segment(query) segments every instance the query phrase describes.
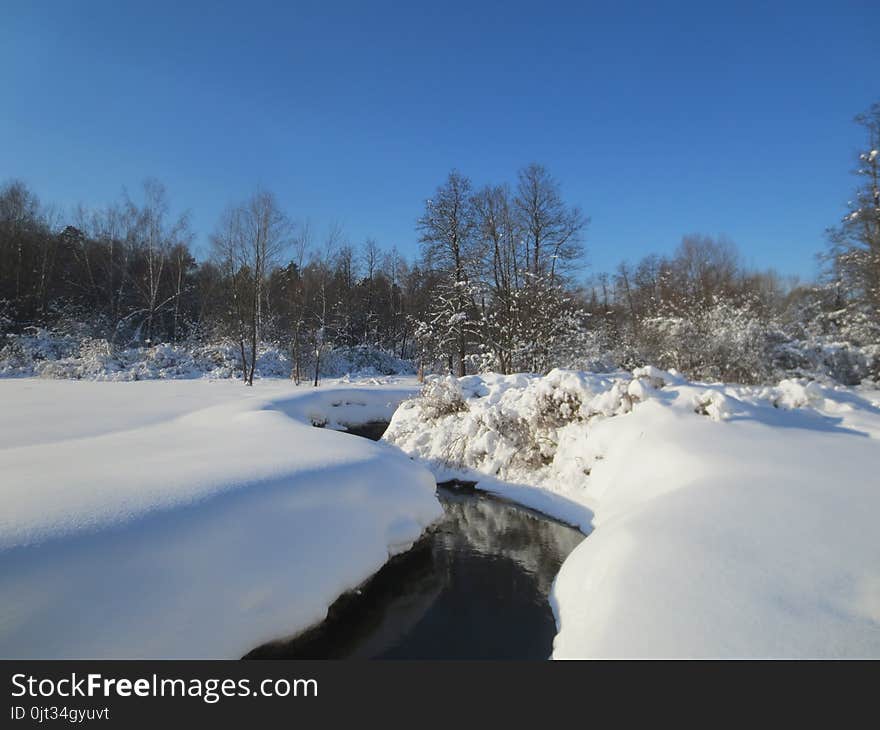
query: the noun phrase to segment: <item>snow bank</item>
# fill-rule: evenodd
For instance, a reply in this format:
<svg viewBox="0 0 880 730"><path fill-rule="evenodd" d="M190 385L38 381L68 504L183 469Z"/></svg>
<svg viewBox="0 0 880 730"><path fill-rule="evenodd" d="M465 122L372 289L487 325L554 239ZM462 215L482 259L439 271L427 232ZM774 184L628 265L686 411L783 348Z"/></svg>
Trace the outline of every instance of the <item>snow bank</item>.
<svg viewBox="0 0 880 730"><path fill-rule="evenodd" d="M412 384L358 385L339 383L317 390L268 381L249 389L233 382L123 383L69 383L18 379L0 381L0 399L5 405L0 426L0 471L3 475L0 518L0 657L236 657L266 641L294 634L323 619L328 606L343 592L356 586L382 566L389 556L408 548L441 512L431 475L389 447L310 425L317 419L338 424L375 420L413 392Z"/></svg>
<svg viewBox="0 0 880 730"><path fill-rule="evenodd" d="M480 488L501 494L588 531L594 517L582 487L589 472L589 456L560 446L575 437L577 429L596 417L627 413L634 402L627 389L630 385L617 374L592 374L576 371L555 370L544 377L525 374L434 378L427 383L421 398L403 402L394 417L384 438L428 465L439 481L454 479L479 481Z"/></svg>
<svg viewBox="0 0 880 730"><path fill-rule="evenodd" d="M560 631L553 646L555 658L636 656L787 657L880 656L880 539L875 522L880 510L880 487L875 476L880 457L880 391L818 385L805 380L789 380L765 389L688 382L677 374L646 368L603 376L557 370L544 377L521 375L432 381L422 398L402 404L384 437L420 459L440 477L478 480L478 485L536 505L535 492L550 496L540 509L593 532L567 559L558 577L552 598Z"/></svg>

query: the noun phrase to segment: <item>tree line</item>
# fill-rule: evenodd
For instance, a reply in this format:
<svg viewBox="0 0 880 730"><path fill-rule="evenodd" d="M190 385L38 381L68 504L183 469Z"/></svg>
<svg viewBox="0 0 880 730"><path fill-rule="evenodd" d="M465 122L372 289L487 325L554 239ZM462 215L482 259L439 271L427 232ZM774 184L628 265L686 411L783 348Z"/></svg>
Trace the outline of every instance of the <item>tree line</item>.
<svg viewBox="0 0 880 730"><path fill-rule="evenodd" d="M854 119L864 136L852 171L858 183L841 221L827 230L828 248L818 253L821 273L816 282L801 283L772 271L749 271L743 264L732 241L698 235L686 236L672 256L648 255L635 264L621 263L613 274L603 274L593 280L588 305L599 350L610 351L619 364L630 365L649 362L705 378L743 382L763 382L781 373L806 373L820 367L840 380L853 383L865 377L880 378L880 143L880 102Z"/></svg>
<svg viewBox="0 0 880 730"><path fill-rule="evenodd" d="M830 232L821 281L804 284L744 267L732 241L695 234L686 236L672 256L650 255L635 263L621 263L613 273L584 278L583 264L588 218L564 197L559 184L545 167L534 163L519 170L513 181L475 186L467 176L453 170L427 201L416 223L422 251L411 260L371 239L353 246L338 224L318 234L309 223L292 219L274 194L262 189L224 211L210 236L210 255L198 262L193 253L193 232L187 215L173 212L168 192L159 181L146 180L141 191L98 209L80 207L64 217L17 180L0 187L0 334L41 327L103 339L118 347L226 339L236 342L243 378L252 384L260 343L272 342L289 352L292 378L316 379L322 356L333 348L361 345L393 353L438 373L545 371L553 367L632 366L649 362L697 376L751 382L765 380L773 367L796 369L799 353L792 342L841 340L858 347L877 346L880 334L880 103L855 119L866 134L855 172L860 183L844 218Z"/></svg>

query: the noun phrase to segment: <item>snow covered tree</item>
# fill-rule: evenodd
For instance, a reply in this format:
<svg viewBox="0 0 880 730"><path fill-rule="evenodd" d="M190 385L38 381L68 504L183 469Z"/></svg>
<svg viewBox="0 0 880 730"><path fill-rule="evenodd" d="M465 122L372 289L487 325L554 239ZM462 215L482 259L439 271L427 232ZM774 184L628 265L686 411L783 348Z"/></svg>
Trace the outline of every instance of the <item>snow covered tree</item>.
<svg viewBox="0 0 880 730"><path fill-rule="evenodd" d="M880 101L866 112L857 116L854 121L865 129L865 148L858 154L858 165L855 173L861 181L849 206L849 211L838 227L829 231L831 247L832 283L838 295L840 304L848 309L851 317L866 317L880 324Z"/></svg>
<svg viewBox="0 0 880 730"><path fill-rule="evenodd" d="M583 341L586 334L586 314L580 307L573 293L560 283L550 283L546 277L525 272L523 276L523 286L515 292L515 309L516 313L512 370L545 373L555 367L570 366L578 357L579 346Z"/></svg>
<svg viewBox="0 0 880 730"><path fill-rule="evenodd" d="M518 367L541 373L552 367L553 354L561 340L562 328L572 328L569 335L575 339L582 325L582 317L573 314L570 294L566 291L567 275L578 266L583 253L582 235L588 221L578 208L564 203L558 183L542 165L531 164L519 171L517 189L513 204L514 225L521 242L517 261L520 265L515 310Z"/></svg>
<svg viewBox="0 0 880 730"><path fill-rule="evenodd" d="M508 186L487 186L472 197L472 204L475 216L475 231L481 265L479 273L483 286L479 293L480 331L483 360L481 369L489 367L503 373L511 372L516 333L517 306L516 295L524 278L520 267L523 263L522 236Z"/></svg>
<svg viewBox="0 0 880 730"><path fill-rule="evenodd" d="M474 221L470 179L453 170L446 181L426 203L425 210L418 222L421 238L423 257L427 266L440 275L425 322L433 330L432 339L438 343L435 352L448 361L450 369L460 377L466 374L466 357L473 346L477 329L471 275L475 266Z"/></svg>

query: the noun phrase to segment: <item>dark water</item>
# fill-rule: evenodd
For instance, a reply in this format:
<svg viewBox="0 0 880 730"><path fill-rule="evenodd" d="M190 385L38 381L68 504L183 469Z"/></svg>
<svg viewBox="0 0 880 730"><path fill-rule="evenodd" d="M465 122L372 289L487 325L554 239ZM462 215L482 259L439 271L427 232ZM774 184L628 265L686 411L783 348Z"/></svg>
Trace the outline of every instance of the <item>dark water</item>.
<svg viewBox="0 0 880 730"><path fill-rule="evenodd" d="M549 590L563 560L584 537L579 531L527 509L469 489L438 486L438 496L445 510L445 518L428 532L411 550L394 558L357 592L344 595L331 607L327 618L321 625L292 640L266 645L251 652L246 658L493 659L548 659L557 628L548 602ZM380 437L386 424L372 424L349 431L372 438Z"/></svg>

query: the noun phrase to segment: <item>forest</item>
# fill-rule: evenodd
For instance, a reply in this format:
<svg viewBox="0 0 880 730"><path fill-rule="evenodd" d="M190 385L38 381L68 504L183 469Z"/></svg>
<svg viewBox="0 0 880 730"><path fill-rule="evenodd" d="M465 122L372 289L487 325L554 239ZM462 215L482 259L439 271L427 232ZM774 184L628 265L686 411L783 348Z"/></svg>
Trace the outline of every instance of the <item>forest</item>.
<svg viewBox="0 0 880 730"><path fill-rule="evenodd" d="M699 234L685 235L672 255L650 255L605 273L588 272L583 264L590 245L588 215L568 200L551 172L538 164L526 164L510 181L480 185L454 169L413 217L421 254L411 260L371 239L354 244L338 224L318 233L305 217L294 217L270 190L257 190L248 199L227 207L210 236L209 255L197 260L189 215L174 209L170 193L158 180L148 179L139 191L101 207L60 212L17 179L0 186L0 373L84 378L83 362L94 356L120 373L134 361L213 349L213 358L247 383L262 374L285 374L298 381L317 381L327 360L344 351L381 369L406 360L422 373L547 372L555 367L607 370L652 364L700 379L759 384L786 376L828 377L851 385L880 374L880 103L854 118L862 136L854 170L857 182L838 222L830 222L818 280L803 282L774 271L746 268L732 240ZM133 377L151 377L149 367Z"/></svg>

